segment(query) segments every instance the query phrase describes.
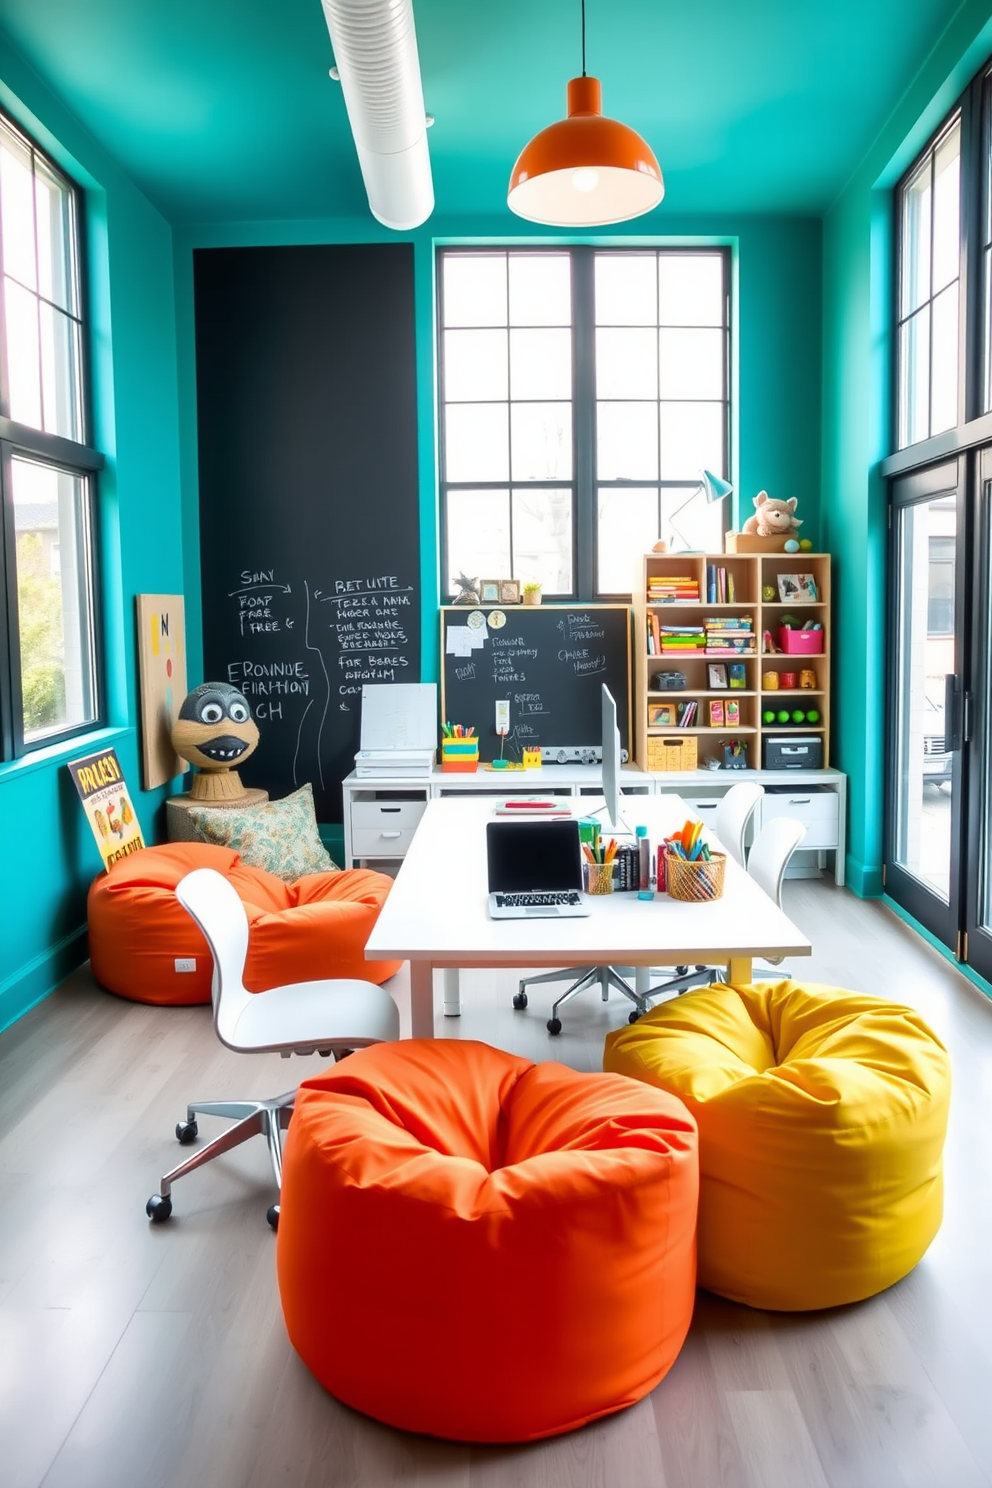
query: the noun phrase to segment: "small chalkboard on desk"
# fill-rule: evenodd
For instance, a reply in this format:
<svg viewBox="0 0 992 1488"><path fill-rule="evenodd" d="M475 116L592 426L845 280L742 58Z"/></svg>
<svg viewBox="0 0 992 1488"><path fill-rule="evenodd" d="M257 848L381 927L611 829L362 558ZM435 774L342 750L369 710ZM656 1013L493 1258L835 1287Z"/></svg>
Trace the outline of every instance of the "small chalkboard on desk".
<svg viewBox="0 0 992 1488"><path fill-rule="evenodd" d="M499 756L501 741L495 730L496 700L509 701L509 731L502 757L518 761L523 747L562 750L600 748L602 724L601 687L605 682L615 698L623 748L630 750L630 607L621 604L557 605L489 607L448 606L441 609L441 719L474 728L480 740L480 761L489 762Z"/></svg>

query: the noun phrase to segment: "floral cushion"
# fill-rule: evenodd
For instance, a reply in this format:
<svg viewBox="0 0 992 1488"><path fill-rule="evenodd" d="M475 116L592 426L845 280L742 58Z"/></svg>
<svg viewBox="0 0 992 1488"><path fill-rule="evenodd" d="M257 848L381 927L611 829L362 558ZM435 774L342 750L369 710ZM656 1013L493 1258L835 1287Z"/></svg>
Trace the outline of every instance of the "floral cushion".
<svg viewBox="0 0 992 1488"><path fill-rule="evenodd" d="M303 875L332 871L338 868L321 842L316 821L312 786L308 783L291 795L271 803L241 808L189 807L188 815L199 840L234 849L246 865L265 870L290 883Z"/></svg>

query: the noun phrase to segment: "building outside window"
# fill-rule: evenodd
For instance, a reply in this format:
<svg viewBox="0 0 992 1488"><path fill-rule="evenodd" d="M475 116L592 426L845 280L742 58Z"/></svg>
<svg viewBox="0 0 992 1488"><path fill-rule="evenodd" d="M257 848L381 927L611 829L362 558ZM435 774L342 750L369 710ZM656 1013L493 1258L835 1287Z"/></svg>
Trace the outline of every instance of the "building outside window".
<svg viewBox="0 0 992 1488"><path fill-rule="evenodd" d="M95 606L94 483L102 459L87 443L86 349L80 254L80 197L77 189L19 128L0 115L0 261L4 289L0 301L0 479L4 633L0 656L0 752L5 759L92 726L100 717Z"/></svg>
<svg viewBox="0 0 992 1488"><path fill-rule="evenodd" d="M662 536L676 547L720 548L726 513L694 497L703 468L726 477L729 445L729 276L726 250L574 250L442 250L439 255L439 321L442 589L451 594L455 575L539 580L549 597L596 597L630 594L634 560Z"/></svg>

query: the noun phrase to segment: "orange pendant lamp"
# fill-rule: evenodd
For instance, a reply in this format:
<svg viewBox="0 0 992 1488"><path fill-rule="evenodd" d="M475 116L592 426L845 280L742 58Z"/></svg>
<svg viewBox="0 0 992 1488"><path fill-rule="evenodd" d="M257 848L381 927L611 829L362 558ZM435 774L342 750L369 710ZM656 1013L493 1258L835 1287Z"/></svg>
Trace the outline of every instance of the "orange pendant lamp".
<svg viewBox="0 0 992 1488"><path fill-rule="evenodd" d="M585 74L585 0L582 0L582 76L570 79L567 89L567 117L538 133L523 149L511 173L507 203L512 212L535 223L568 227L586 227L621 222L641 215L658 205L665 194L661 169L651 148L635 130L603 115L600 80Z"/></svg>

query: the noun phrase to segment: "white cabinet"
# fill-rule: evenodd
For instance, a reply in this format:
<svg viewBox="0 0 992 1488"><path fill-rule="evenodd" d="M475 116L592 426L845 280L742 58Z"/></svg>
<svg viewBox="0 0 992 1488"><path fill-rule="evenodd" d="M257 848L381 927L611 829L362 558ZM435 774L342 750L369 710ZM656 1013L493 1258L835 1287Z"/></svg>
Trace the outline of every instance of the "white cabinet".
<svg viewBox="0 0 992 1488"><path fill-rule="evenodd" d="M806 835L801 845L801 850L837 850L839 843L839 796L835 790L797 787L796 789L767 789L759 804L761 824L779 817L788 817L799 821L806 827Z"/></svg>

